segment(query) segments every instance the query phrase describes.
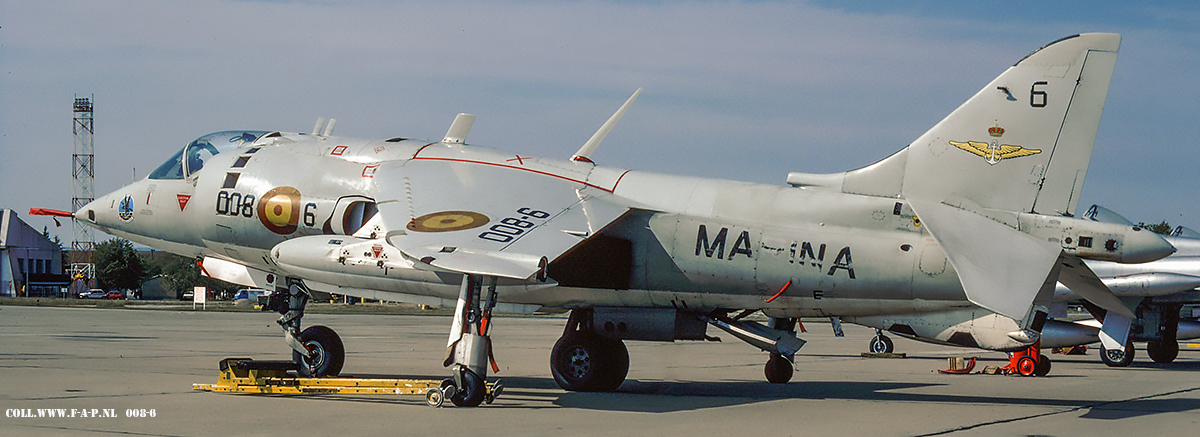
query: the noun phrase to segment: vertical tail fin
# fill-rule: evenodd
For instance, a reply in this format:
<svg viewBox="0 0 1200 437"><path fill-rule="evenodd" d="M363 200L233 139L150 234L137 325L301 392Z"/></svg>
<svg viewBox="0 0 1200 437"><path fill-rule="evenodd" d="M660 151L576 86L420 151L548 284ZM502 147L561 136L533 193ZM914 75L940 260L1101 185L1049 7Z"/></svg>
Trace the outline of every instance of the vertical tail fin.
<svg viewBox="0 0 1200 437"><path fill-rule="evenodd" d="M1072 215L1077 207L1120 43L1120 35L1096 33L1072 36L1056 41L1032 53L1011 67L910 145L903 185L903 196L953 204L977 205L981 208L1052 215Z"/></svg>
<svg viewBox="0 0 1200 437"><path fill-rule="evenodd" d="M1059 275L1058 264L1063 248L1056 242L1017 230L1014 224L997 222L985 210L1062 215L1072 214L1078 202L1120 42L1119 34L1086 34L1065 38L1050 44L1019 61L909 146L901 191L925 227L947 254L959 277L967 298L974 304L1021 321L1024 328L1039 332L1045 313L1031 306L1040 294L1049 296Z"/></svg>

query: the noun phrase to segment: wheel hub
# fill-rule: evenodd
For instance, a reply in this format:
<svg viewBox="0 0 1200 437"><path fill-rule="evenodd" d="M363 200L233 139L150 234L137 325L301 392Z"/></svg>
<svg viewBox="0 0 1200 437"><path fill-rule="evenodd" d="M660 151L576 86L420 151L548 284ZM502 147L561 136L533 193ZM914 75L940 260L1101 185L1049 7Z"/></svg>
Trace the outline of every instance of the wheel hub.
<svg viewBox="0 0 1200 437"><path fill-rule="evenodd" d="M585 378L591 371L591 359L590 355L586 349L581 347L576 347L571 350L568 359L568 369L573 377L579 379Z"/></svg>

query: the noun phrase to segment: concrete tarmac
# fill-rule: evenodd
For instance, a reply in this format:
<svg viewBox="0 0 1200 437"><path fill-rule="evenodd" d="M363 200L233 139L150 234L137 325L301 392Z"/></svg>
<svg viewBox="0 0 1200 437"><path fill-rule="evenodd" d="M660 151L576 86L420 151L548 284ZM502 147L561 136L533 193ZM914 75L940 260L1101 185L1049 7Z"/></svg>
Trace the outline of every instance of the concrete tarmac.
<svg viewBox="0 0 1200 437"><path fill-rule="evenodd" d="M1132 367L1117 369L1101 364L1094 349L1084 356L1049 355L1054 365L1048 377L937 374L951 356L981 356L977 369L1007 362L1003 353L936 346L894 338L905 359L860 358L874 330L845 325L845 338L834 338L828 324L809 324L792 383L780 385L765 383L762 369L768 355L712 328L709 333L726 339L720 343L667 343L627 342L632 362L627 381L614 393L572 393L559 389L550 375L547 358L566 320L555 318L499 318L494 326L495 355L506 390L493 404L475 408L431 408L418 396L276 395L226 394L192 391L192 383L216 383L218 361L225 357L290 358L273 313L243 313L0 306L0 435L467 435L954 435L1190 435L1200 428L1200 350L1184 349L1172 365L1153 364L1141 349ZM308 315L304 325L324 324L338 331L348 351L343 375L444 379L450 372L442 367L449 317L357 315ZM60 410L75 417L32 417Z"/></svg>

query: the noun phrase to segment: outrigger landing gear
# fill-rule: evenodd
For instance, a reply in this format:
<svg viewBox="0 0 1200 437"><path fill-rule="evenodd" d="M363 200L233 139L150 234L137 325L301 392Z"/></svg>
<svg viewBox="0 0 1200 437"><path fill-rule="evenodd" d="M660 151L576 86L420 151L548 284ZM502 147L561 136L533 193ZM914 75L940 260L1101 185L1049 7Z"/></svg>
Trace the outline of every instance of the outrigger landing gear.
<svg viewBox="0 0 1200 437"><path fill-rule="evenodd" d="M293 351L293 360L299 365L298 374L304 377L318 377L335 376L339 374L344 363L344 346L336 332L325 326L315 325L301 331L301 322L306 304L310 298L310 292L301 280L289 278L286 300L274 302L276 310L282 314L277 323L282 327L286 341Z"/></svg>
<svg viewBox="0 0 1200 437"><path fill-rule="evenodd" d="M876 329L876 333L869 345L869 351L872 353L892 353L894 350L894 346L892 341L890 338L883 334L881 330Z"/></svg>
<svg viewBox="0 0 1200 437"><path fill-rule="evenodd" d="M784 384L789 382L794 373L794 354L785 356L777 352L771 352L769 358L764 367L764 374L768 382L775 384ZM797 322L797 318L770 318L768 324L770 328L777 329L794 334Z"/></svg>
<svg viewBox="0 0 1200 437"><path fill-rule="evenodd" d="M487 367L490 361L494 371L499 371L491 357L491 344L489 335L491 313L497 302L496 284L498 279L490 276L486 297L484 297L482 287L483 277L474 275L464 275L463 283L461 287L447 348L447 355L444 365L452 369L452 378L445 380L440 388L442 397L449 399L454 405L473 407L485 402L489 404L499 395L503 387L498 381L490 387L486 383Z"/></svg>

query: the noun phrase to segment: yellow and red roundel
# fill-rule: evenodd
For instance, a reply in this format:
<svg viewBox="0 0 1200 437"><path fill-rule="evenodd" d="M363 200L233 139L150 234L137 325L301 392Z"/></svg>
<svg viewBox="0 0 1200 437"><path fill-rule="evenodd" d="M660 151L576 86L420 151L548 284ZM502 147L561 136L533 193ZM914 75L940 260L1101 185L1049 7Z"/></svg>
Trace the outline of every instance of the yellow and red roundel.
<svg viewBox="0 0 1200 437"><path fill-rule="evenodd" d="M413 220L405 226L409 230L419 232L443 232L463 230L476 228L484 225L489 222L488 217L480 213L468 211L444 211L424 215Z"/></svg>
<svg viewBox="0 0 1200 437"><path fill-rule="evenodd" d="M285 235L296 232L300 214L300 192L292 187L278 187L268 191L261 196L257 208L258 217L265 227L275 233Z"/></svg>

